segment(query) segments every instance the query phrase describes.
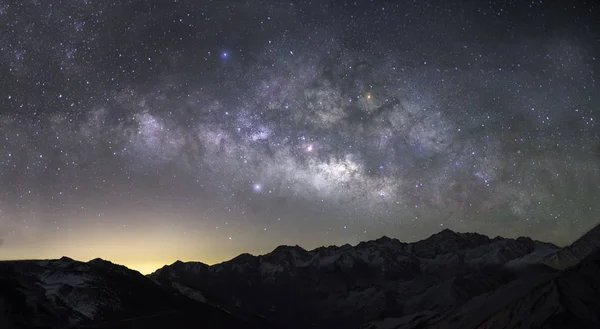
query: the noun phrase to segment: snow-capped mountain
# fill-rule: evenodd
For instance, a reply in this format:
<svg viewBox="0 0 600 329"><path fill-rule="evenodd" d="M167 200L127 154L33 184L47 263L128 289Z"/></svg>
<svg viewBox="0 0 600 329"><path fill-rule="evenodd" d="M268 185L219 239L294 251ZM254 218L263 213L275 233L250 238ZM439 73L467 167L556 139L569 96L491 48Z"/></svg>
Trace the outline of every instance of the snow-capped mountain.
<svg viewBox="0 0 600 329"><path fill-rule="evenodd" d="M89 328L109 328L113 327L126 328L138 327L139 319L156 317L168 323L174 318L192 312L200 320L210 324L214 328L237 328L248 324L215 307L197 302L164 289L138 272L130 270L123 266L99 259L95 259L86 263L64 257L57 260L40 260L6 261L0 262L0 328L51 327L55 328L85 326ZM120 323L124 319L129 321Z"/></svg>
<svg viewBox="0 0 600 329"><path fill-rule="evenodd" d="M323 247L308 251L296 246L281 246L266 255L256 256L244 254L224 263L210 266L200 263L176 263L162 268L148 276L158 283L189 295L200 295L207 300L240 315L258 314L286 328L328 328L332 326L339 328L359 328L363 322L393 315L411 315L429 312L436 315L445 310L458 307L474 297L494 290L516 279L521 268L537 261L545 255L560 250L556 246L535 241L528 238L511 239L497 238L491 239L483 235L470 233L464 234L445 230L424 240L412 244L385 237L353 246Z"/></svg>
<svg viewBox="0 0 600 329"><path fill-rule="evenodd" d="M322 247L309 251L297 246L280 246L268 254L257 256L242 254L229 261L210 266L199 262L175 262L147 276L101 259L79 262L65 257L57 260L0 261L0 328L252 328L433 329L600 328L600 248L595 249L598 227L569 246L562 249L554 245L525 238L510 239L444 230L422 241L406 243L387 237L352 245ZM577 265L564 270L547 266L549 259L577 259Z"/></svg>

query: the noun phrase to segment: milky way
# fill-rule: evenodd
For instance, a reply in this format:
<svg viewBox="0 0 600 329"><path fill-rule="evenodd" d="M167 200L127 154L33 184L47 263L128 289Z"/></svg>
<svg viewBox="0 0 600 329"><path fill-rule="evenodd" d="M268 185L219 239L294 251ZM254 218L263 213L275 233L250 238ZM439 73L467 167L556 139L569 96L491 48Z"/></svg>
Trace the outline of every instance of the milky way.
<svg viewBox="0 0 600 329"><path fill-rule="evenodd" d="M82 259L102 256L140 268L185 258L215 263L242 252L262 253L282 243L309 247L358 241L389 235L409 242L445 228L512 237L524 235L564 245L598 222L600 88L597 83L600 39L595 4L508 3L463 4L444 1L266 2L216 1L73 1L0 2L0 220L1 258L42 258L71 254Z"/></svg>

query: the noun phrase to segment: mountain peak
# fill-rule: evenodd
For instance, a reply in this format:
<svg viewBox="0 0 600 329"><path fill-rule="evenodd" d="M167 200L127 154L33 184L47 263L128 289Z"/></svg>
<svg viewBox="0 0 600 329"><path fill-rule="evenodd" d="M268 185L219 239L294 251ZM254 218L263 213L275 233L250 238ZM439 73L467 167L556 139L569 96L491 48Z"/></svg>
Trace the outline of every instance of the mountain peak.
<svg viewBox="0 0 600 329"><path fill-rule="evenodd" d="M453 231L449 229L443 229L443 230L436 233L434 233L427 238L420 241L436 241L450 239L456 238L460 236L462 236L462 234Z"/></svg>
<svg viewBox="0 0 600 329"><path fill-rule="evenodd" d="M382 236L382 237L372 240L367 241L363 241L357 244L355 247L359 249L376 247L378 248L380 247L391 248L401 248L405 244L404 243L395 238L391 238L387 236Z"/></svg>
<svg viewBox="0 0 600 329"><path fill-rule="evenodd" d="M464 233L456 232L450 229L446 228L437 233L431 234L433 235L431 237L435 236L444 237L458 237L467 236L471 233Z"/></svg>
<svg viewBox="0 0 600 329"><path fill-rule="evenodd" d="M287 252L291 252L295 251L302 252L306 252L306 250L298 245L291 246L289 245L280 245L273 250L272 253Z"/></svg>
<svg viewBox="0 0 600 329"><path fill-rule="evenodd" d="M243 253L233 258L228 262L233 263L241 264L253 262L257 261L257 257L249 253Z"/></svg>
<svg viewBox="0 0 600 329"><path fill-rule="evenodd" d="M396 240L398 239L392 238L391 238L385 235L381 237L373 241L375 241L380 243L384 243L391 242Z"/></svg>
<svg viewBox="0 0 600 329"><path fill-rule="evenodd" d="M59 260L62 262L72 262L75 260L71 258L66 256L62 256Z"/></svg>
<svg viewBox="0 0 600 329"><path fill-rule="evenodd" d="M414 243L413 246L413 250L419 257L434 257L440 254L455 252L462 250L474 248L478 246L490 243L491 240L487 236L474 233L461 233L455 232L449 229L445 229L437 233L436 233L425 239Z"/></svg>

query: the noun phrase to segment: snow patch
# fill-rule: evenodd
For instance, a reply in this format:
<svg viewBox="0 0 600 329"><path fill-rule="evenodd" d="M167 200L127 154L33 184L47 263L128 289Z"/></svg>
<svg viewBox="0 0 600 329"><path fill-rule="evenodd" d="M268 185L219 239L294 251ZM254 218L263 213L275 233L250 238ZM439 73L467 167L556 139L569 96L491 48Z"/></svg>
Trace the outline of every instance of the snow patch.
<svg viewBox="0 0 600 329"><path fill-rule="evenodd" d="M262 275L266 275L271 274L277 272L283 272L284 270L283 266L277 264L273 264L265 262L264 262L260 265L259 270Z"/></svg>
<svg viewBox="0 0 600 329"><path fill-rule="evenodd" d="M542 248L534 251L522 257L514 259L506 263L505 266L509 268L520 268L529 265L538 263L542 261L543 259L556 252L555 248L548 247L546 248Z"/></svg>
<svg viewBox="0 0 600 329"><path fill-rule="evenodd" d="M199 292L198 291L181 284L176 282L172 282L172 286L178 291L182 294L192 299L203 303L207 303L208 302L206 298Z"/></svg>
<svg viewBox="0 0 600 329"><path fill-rule="evenodd" d="M84 286L87 280L83 275L69 274L65 274L58 272L48 271L43 274L39 278L44 284L49 285L57 285L62 284L71 286L76 287Z"/></svg>

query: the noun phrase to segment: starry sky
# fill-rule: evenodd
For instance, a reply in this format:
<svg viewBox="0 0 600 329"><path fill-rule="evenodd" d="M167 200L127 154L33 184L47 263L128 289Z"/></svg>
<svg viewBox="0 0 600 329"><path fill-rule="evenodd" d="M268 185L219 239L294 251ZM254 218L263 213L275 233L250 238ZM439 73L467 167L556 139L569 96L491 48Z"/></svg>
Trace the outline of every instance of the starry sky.
<svg viewBox="0 0 600 329"><path fill-rule="evenodd" d="M600 166L599 9L593 1L366 1L199 1L7 0L0 3L0 259L53 258L65 255L82 260L102 257L146 273L178 259L217 263L243 252L266 253L281 244L297 244L306 248L363 241L386 235L408 242L421 239L444 228L510 237L524 236L565 245L599 222Z"/></svg>

